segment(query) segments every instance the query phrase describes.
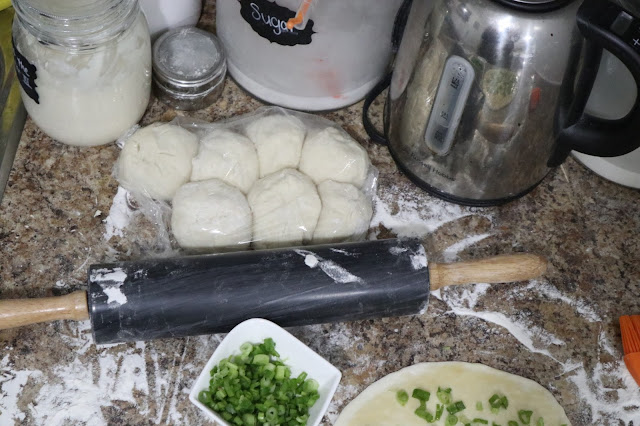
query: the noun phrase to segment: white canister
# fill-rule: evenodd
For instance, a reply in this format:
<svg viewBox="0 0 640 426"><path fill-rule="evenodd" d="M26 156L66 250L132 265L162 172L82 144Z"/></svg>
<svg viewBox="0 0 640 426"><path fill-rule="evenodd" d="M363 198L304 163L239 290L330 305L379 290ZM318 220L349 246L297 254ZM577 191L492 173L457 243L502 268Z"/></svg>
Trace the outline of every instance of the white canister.
<svg viewBox="0 0 640 426"><path fill-rule="evenodd" d="M217 2L217 32L226 51L229 72L239 84L255 96L268 102L290 108L313 111L334 109L349 105L363 98L384 75L390 57L392 44L391 38L395 17L403 0L387 0L379 2L368 0L313 0L301 28L288 29L286 25L289 19L294 17L304 0L226 0Z"/></svg>
<svg viewBox="0 0 640 426"><path fill-rule="evenodd" d="M16 69L21 85L22 100L32 120L49 136L63 143L80 146L100 145L111 142L140 120L149 102L151 85L151 45L147 24L136 0L13 0L16 15L13 28L13 38Z"/></svg>
<svg viewBox="0 0 640 426"><path fill-rule="evenodd" d="M146 16L151 36L154 40L165 31L184 26L195 26L200 17L202 8L202 0L139 0L142 10Z"/></svg>

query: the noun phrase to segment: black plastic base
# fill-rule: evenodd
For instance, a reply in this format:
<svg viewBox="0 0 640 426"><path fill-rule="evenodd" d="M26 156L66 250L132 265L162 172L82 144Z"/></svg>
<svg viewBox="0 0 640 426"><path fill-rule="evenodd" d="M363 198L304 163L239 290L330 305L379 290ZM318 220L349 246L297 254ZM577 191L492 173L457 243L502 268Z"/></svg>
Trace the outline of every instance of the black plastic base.
<svg viewBox="0 0 640 426"><path fill-rule="evenodd" d="M513 9L526 12L541 13L553 11L563 7L576 0L555 0L542 3L526 3L516 0L493 0L496 2Z"/></svg>

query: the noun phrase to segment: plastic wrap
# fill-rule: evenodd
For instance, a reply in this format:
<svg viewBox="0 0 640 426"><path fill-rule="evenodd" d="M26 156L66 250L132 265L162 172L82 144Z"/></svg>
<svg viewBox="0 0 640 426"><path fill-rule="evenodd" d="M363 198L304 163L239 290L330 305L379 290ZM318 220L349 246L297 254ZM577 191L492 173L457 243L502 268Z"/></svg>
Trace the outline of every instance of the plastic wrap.
<svg viewBox="0 0 640 426"><path fill-rule="evenodd" d="M372 200L376 190L378 171L371 163L365 149L336 124L321 117L277 107L262 107L252 113L227 120L211 123L179 117L169 123L153 124L144 128L135 128L121 139L122 151L114 169L114 176L128 192L138 210L156 226L158 235L155 249L165 253L177 250L200 253L297 246L313 243L337 243L363 240L366 236L372 215Z"/></svg>

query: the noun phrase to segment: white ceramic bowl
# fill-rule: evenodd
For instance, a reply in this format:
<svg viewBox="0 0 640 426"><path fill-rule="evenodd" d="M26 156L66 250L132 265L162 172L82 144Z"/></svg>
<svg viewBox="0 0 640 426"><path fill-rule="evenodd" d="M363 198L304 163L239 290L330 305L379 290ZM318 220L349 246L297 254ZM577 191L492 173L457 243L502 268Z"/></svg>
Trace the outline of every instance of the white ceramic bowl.
<svg viewBox="0 0 640 426"><path fill-rule="evenodd" d="M303 372L308 372L308 378L315 379L319 384L318 392L321 396L310 410L307 426L317 426L325 413L341 378L341 372L336 368L292 335L274 323L263 319L250 319L236 326L225 338L214 352L193 386L189 395L190 401L203 411L207 417L224 426L231 426L226 421L198 400L198 395L200 391L208 389L211 369L223 359L240 352L239 348L244 342L260 343L266 338L272 337L276 345L276 350L285 364L289 366L293 377L297 376Z"/></svg>

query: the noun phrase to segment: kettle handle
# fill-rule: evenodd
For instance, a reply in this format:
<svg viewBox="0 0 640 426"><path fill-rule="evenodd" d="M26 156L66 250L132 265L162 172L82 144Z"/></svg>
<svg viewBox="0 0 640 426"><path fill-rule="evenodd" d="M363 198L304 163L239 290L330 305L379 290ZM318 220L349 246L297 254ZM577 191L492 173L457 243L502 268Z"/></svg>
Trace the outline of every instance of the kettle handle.
<svg viewBox="0 0 640 426"><path fill-rule="evenodd" d="M364 129L367 133L373 142L383 145L388 145L389 141L384 133L379 131L371 121L368 114L370 108L372 104L390 85L392 77L392 73L390 72L368 93L364 100L362 117Z"/></svg>
<svg viewBox="0 0 640 426"><path fill-rule="evenodd" d="M580 96L578 117L574 120L570 120L571 125L560 131L558 138L559 145L567 150L574 150L590 155L608 157L624 155L640 147L640 19L634 17L617 5L608 1L596 0L585 0L578 10L577 17L578 28L586 40L586 59L592 66L588 66L586 72L590 76L580 79L579 83L588 86L584 96ZM638 96L632 109L625 117L615 120L600 119L583 112L597 72L603 48L607 50L620 59L632 74L638 88ZM613 31L614 23L623 23L622 30Z"/></svg>
<svg viewBox="0 0 640 426"><path fill-rule="evenodd" d="M392 78L392 71L389 71L379 83L374 86L364 99L362 120L365 130L373 142L383 145L388 145L389 142L385 134L377 129L370 120L368 114L370 108L373 102L390 86ZM404 0L396 14L391 38L392 52L395 55L399 49L407 22L408 17L414 0ZM392 68L393 60L389 62ZM386 116L384 124L386 128Z"/></svg>

